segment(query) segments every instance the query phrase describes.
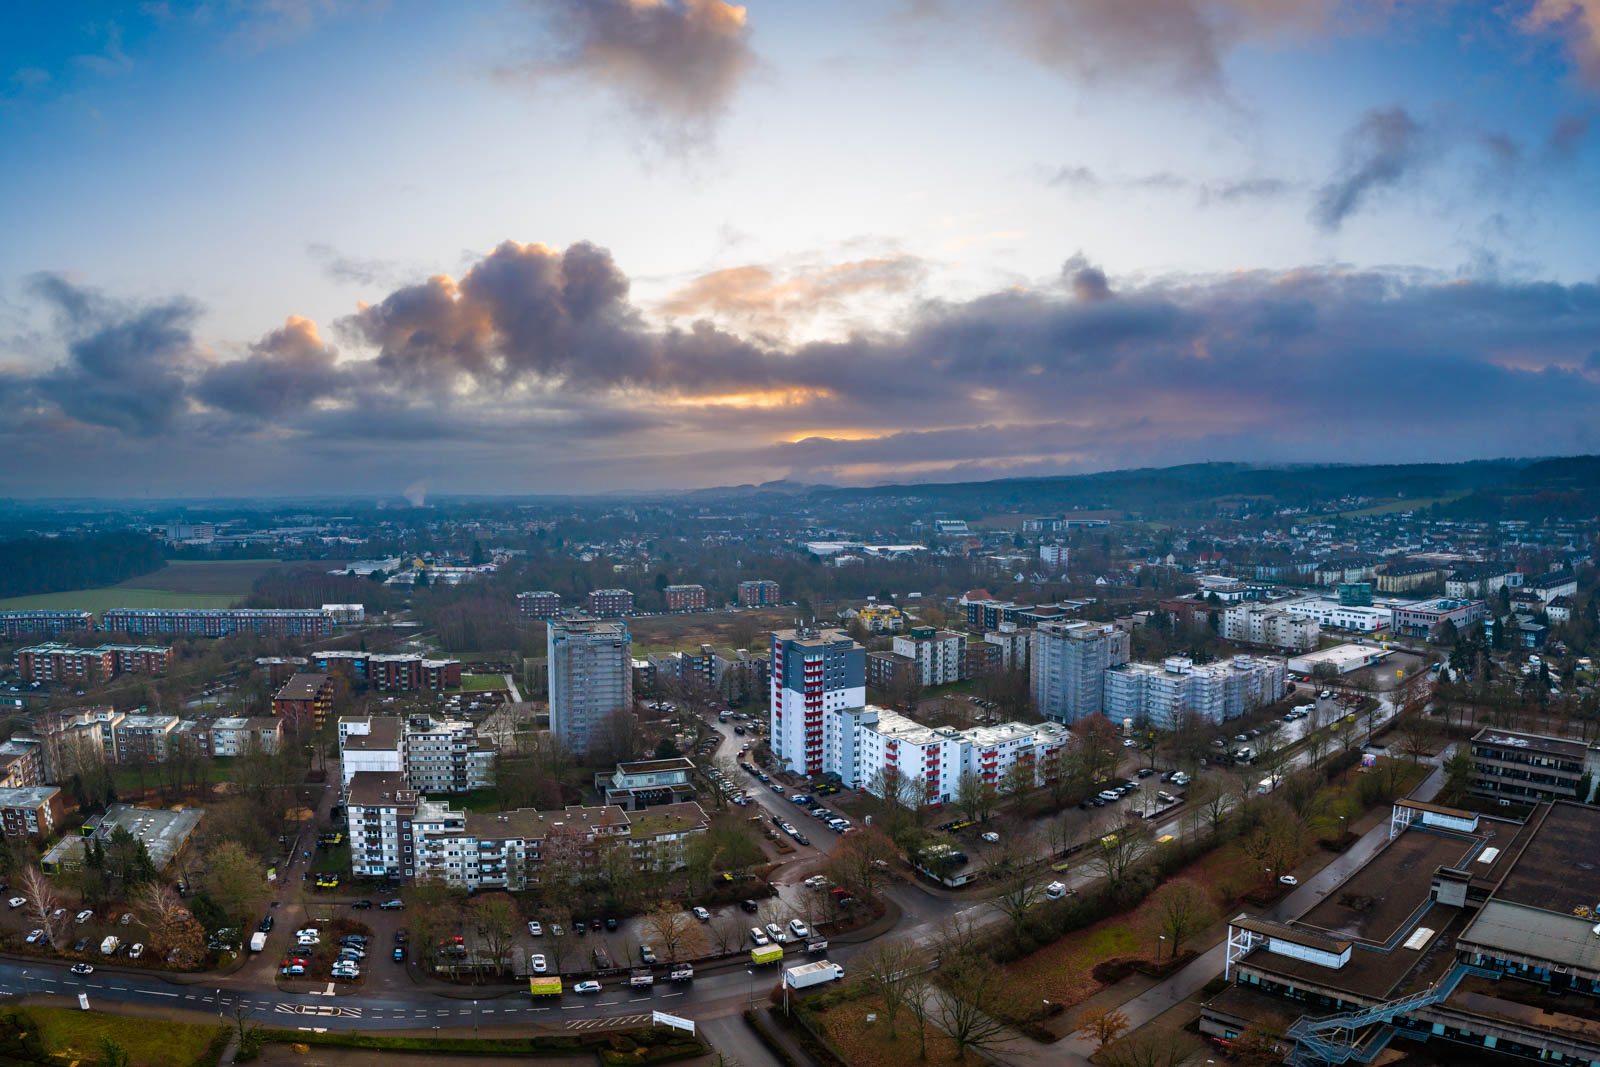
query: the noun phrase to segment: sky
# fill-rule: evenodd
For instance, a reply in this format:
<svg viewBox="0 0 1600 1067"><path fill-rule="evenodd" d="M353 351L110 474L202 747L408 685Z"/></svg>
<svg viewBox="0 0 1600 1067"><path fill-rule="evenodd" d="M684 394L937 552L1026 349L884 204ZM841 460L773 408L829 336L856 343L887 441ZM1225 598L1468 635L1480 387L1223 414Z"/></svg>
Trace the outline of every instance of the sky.
<svg viewBox="0 0 1600 1067"><path fill-rule="evenodd" d="M749 0L473 0L179 0L118 4L21 0L0 12L0 496L192 497L324 493L592 493L794 480L846 485L1031 476L1203 461L1397 462L1600 452L1600 0Z"/></svg>

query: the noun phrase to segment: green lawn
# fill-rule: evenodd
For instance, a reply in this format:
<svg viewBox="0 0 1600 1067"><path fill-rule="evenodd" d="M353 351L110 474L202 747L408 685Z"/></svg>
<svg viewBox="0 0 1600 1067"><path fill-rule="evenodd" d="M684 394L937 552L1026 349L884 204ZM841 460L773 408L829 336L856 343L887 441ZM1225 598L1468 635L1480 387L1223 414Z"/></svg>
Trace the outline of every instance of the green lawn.
<svg viewBox="0 0 1600 1067"><path fill-rule="evenodd" d="M499 674L487 675L463 674L461 692L475 692L498 691L507 689L504 676Z"/></svg>
<svg viewBox="0 0 1600 1067"><path fill-rule="evenodd" d="M101 1040L109 1037L128 1052L130 1067L183 1067L196 1061L223 1030L223 1026L203 1026L58 1008L28 1007L25 1012L38 1024L41 1040L46 1050L68 1062L99 1063L103 1056Z"/></svg>

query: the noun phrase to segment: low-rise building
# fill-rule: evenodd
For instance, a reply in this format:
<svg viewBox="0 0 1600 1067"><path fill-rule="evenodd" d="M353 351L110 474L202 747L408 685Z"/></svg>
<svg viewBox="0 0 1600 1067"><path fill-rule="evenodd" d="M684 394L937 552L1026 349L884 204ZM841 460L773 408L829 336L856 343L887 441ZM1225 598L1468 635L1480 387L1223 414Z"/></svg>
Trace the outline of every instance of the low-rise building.
<svg viewBox="0 0 1600 1067"><path fill-rule="evenodd" d="M1485 618L1487 613L1485 603L1480 600L1463 601L1441 598L1394 606L1391 615L1391 629L1396 635L1426 639L1437 635L1448 623L1458 632Z"/></svg>
<svg viewBox="0 0 1600 1067"><path fill-rule="evenodd" d="M134 634L185 634L193 636L218 637L241 633L288 637L327 637L333 630L333 617L323 609L139 609L117 608L103 612L101 628L107 631Z"/></svg>
<svg viewBox="0 0 1600 1067"><path fill-rule="evenodd" d="M666 609L672 612L704 611L707 607L707 594L703 586L698 584L682 584L678 585L669 585L663 590Z"/></svg>
<svg viewBox="0 0 1600 1067"><path fill-rule="evenodd" d="M682 757L666 759L618 763L614 771L595 775L595 786L604 804L617 806L630 811L653 806L691 800L695 794L691 778L695 770L693 761Z"/></svg>
<svg viewBox="0 0 1600 1067"><path fill-rule="evenodd" d="M561 597L555 592L546 590L522 592L517 594L518 613L522 620L541 620L553 618L559 615L561 610Z"/></svg>
<svg viewBox="0 0 1600 1067"><path fill-rule="evenodd" d="M602 618L619 617L634 613L634 595L630 590L618 588L591 590L585 598L585 610L587 614Z"/></svg>
<svg viewBox="0 0 1600 1067"><path fill-rule="evenodd" d="M1600 777L1600 750L1580 741L1490 727L1486 727L1473 736L1471 743L1473 770L1470 788L1473 793L1507 803L1526 804L1542 801L1567 800L1589 802L1594 795L1596 782Z"/></svg>
<svg viewBox="0 0 1600 1067"><path fill-rule="evenodd" d="M9 639L37 634L53 635L65 632L86 631L93 629L93 618L90 612L70 610L20 610L16 611L0 611L0 636Z"/></svg>
<svg viewBox="0 0 1600 1067"><path fill-rule="evenodd" d="M144 846L157 872L165 872L186 847L202 820L204 812L200 808L156 809L144 808L125 803L113 803L101 814L91 816L85 820L79 833L65 836L45 854L41 861L41 869L50 874L81 868L85 850L92 839L107 845L119 828L125 830Z"/></svg>
<svg viewBox="0 0 1600 1067"><path fill-rule="evenodd" d="M360 773L349 784L347 814L353 873L359 876L397 878L409 882L423 877L470 891L497 889L522 890L538 884L555 870L565 880L595 869L614 848L626 849L628 862L638 870L673 870L685 865L684 847L693 836L704 833L709 822L700 806L691 802L667 804L632 813L613 805L593 807L570 806L558 811L541 812L533 809L483 813L454 810L446 802L424 799L397 774Z"/></svg>
<svg viewBox="0 0 1600 1067"><path fill-rule="evenodd" d="M1241 914L1228 921L1223 989L1201 1006L1200 1033L1225 1042L1273 1017L1294 1021L1272 1028L1290 1063L1372 1062L1396 1038L1443 1047L1429 1050L1444 1063L1458 1060L1449 1050L1459 1045L1473 1053L1569 1064L1600 1063L1600 1031L1595 1025L1600 966L1594 929L1600 880L1592 864L1573 863L1573 856L1588 855L1600 830L1600 809L1565 801L1542 805L1522 824L1418 801L1395 803L1388 843L1293 917L1275 921Z"/></svg>
<svg viewBox="0 0 1600 1067"><path fill-rule="evenodd" d="M737 592L739 606L744 607L760 607L777 605L781 603L779 582L771 580L748 580L739 582Z"/></svg>
<svg viewBox="0 0 1600 1067"><path fill-rule="evenodd" d="M137 713L124 715L114 728L116 762L124 764L153 763L165 762L170 753L169 741L178 727L179 719L177 715L156 713Z"/></svg>
<svg viewBox="0 0 1600 1067"><path fill-rule="evenodd" d="M441 690L460 686L462 669L459 660L432 658L412 653L372 653L350 650L331 650L314 653L311 658L317 671L325 673L342 672L356 687L369 687L381 691Z"/></svg>
<svg viewBox="0 0 1600 1067"><path fill-rule="evenodd" d="M139 645L102 645L91 648L78 648L58 641L19 649L15 654L15 664L19 677L27 681L89 683L103 682L123 673L163 674L169 666L172 653L171 646Z"/></svg>
<svg viewBox="0 0 1600 1067"><path fill-rule="evenodd" d="M1306 598L1297 600L1286 601L1276 606L1287 612L1315 619L1321 628L1345 630L1361 633L1373 633L1390 628L1393 614L1389 607L1349 605L1337 601L1320 598Z"/></svg>
<svg viewBox="0 0 1600 1067"><path fill-rule="evenodd" d="M1403 561L1385 565L1375 576L1376 590L1381 593L1402 593L1437 583L1442 578L1438 563L1422 561Z"/></svg>
<svg viewBox="0 0 1600 1067"><path fill-rule="evenodd" d="M271 754L278 752L282 742L283 720L272 716L226 717L215 719L210 725L210 752L216 757L234 757L256 752Z"/></svg>

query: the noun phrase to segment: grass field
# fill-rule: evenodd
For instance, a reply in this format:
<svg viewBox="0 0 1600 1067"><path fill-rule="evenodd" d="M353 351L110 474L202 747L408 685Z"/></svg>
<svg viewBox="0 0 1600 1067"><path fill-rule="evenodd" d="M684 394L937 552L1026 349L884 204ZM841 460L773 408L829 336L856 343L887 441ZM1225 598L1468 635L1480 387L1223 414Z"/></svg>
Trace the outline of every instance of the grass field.
<svg viewBox="0 0 1600 1067"><path fill-rule="evenodd" d="M500 691L507 688L504 676L499 674L463 674L461 692L470 692Z"/></svg>
<svg viewBox="0 0 1600 1067"><path fill-rule="evenodd" d="M220 1026L205 1026L55 1008L30 1007L25 1010L40 1027L40 1038L47 1051L69 1062L99 1063L103 1060L102 1038L110 1038L127 1051L130 1067L183 1067L197 1060L224 1028Z"/></svg>
<svg viewBox="0 0 1600 1067"><path fill-rule="evenodd" d="M162 570L132 578L116 585L91 589L41 594L0 600L0 610L88 610L97 614L111 608L225 608L248 595L254 581L265 572L282 565L280 560L172 561Z"/></svg>
<svg viewBox="0 0 1600 1067"><path fill-rule="evenodd" d="M641 656L640 647L653 652L697 649L702 642L723 647L743 647L759 650L766 647L766 634L773 630L792 627L798 609L780 607L631 618L627 620L636 656Z"/></svg>

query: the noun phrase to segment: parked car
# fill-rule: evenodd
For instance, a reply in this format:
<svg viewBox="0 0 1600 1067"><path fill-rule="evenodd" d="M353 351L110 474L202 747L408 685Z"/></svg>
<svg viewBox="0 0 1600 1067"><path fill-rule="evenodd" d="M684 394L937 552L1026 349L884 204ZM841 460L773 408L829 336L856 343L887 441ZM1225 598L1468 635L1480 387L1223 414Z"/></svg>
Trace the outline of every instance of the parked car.
<svg viewBox="0 0 1600 1067"><path fill-rule="evenodd" d="M765 946L770 944L771 940L767 933L759 927L752 927L750 930L750 936L753 942L758 946ZM36 933L42 934L44 931L36 931Z"/></svg>
<svg viewBox="0 0 1600 1067"><path fill-rule="evenodd" d="M703 922L710 920L711 916L709 911L705 908L701 906L694 906L691 911L695 918Z"/></svg>
<svg viewBox="0 0 1600 1067"><path fill-rule="evenodd" d="M94 917L94 912L90 909L84 909L77 913L75 917L75 923L81 925Z"/></svg>
<svg viewBox="0 0 1600 1067"><path fill-rule="evenodd" d="M546 957L542 954L535 954L530 957L530 964L534 973L543 974L547 972L547 964Z"/></svg>
<svg viewBox="0 0 1600 1067"><path fill-rule="evenodd" d="M1282 875L1278 880L1280 884L1293 887L1299 884L1297 877L1292 875Z"/></svg>
<svg viewBox="0 0 1600 1067"><path fill-rule="evenodd" d="M536 920L530 920L527 924L528 931L530 935L535 937L542 936L543 932L542 926L540 922Z"/></svg>
<svg viewBox="0 0 1600 1067"><path fill-rule="evenodd" d="M46 931L42 929L34 929L25 937L25 943L32 945L43 943L47 941Z"/></svg>
<svg viewBox="0 0 1600 1067"><path fill-rule="evenodd" d="M144 950L144 945L141 943L135 943L130 948L128 954L130 959L136 960L142 957Z"/></svg>
<svg viewBox="0 0 1600 1067"><path fill-rule="evenodd" d="M602 987L598 981L591 980L587 980L577 983L573 988L573 992L579 994L596 994L600 992Z"/></svg>
<svg viewBox="0 0 1600 1067"><path fill-rule="evenodd" d="M382 910L401 910L405 907L403 901L398 899L391 899L380 904L379 907Z"/></svg>
<svg viewBox="0 0 1600 1067"><path fill-rule="evenodd" d="M790 920L789 924L790 930L794 938L803 940L810 936L808 927L806 923L799 919L795 918Z"/></svg>

